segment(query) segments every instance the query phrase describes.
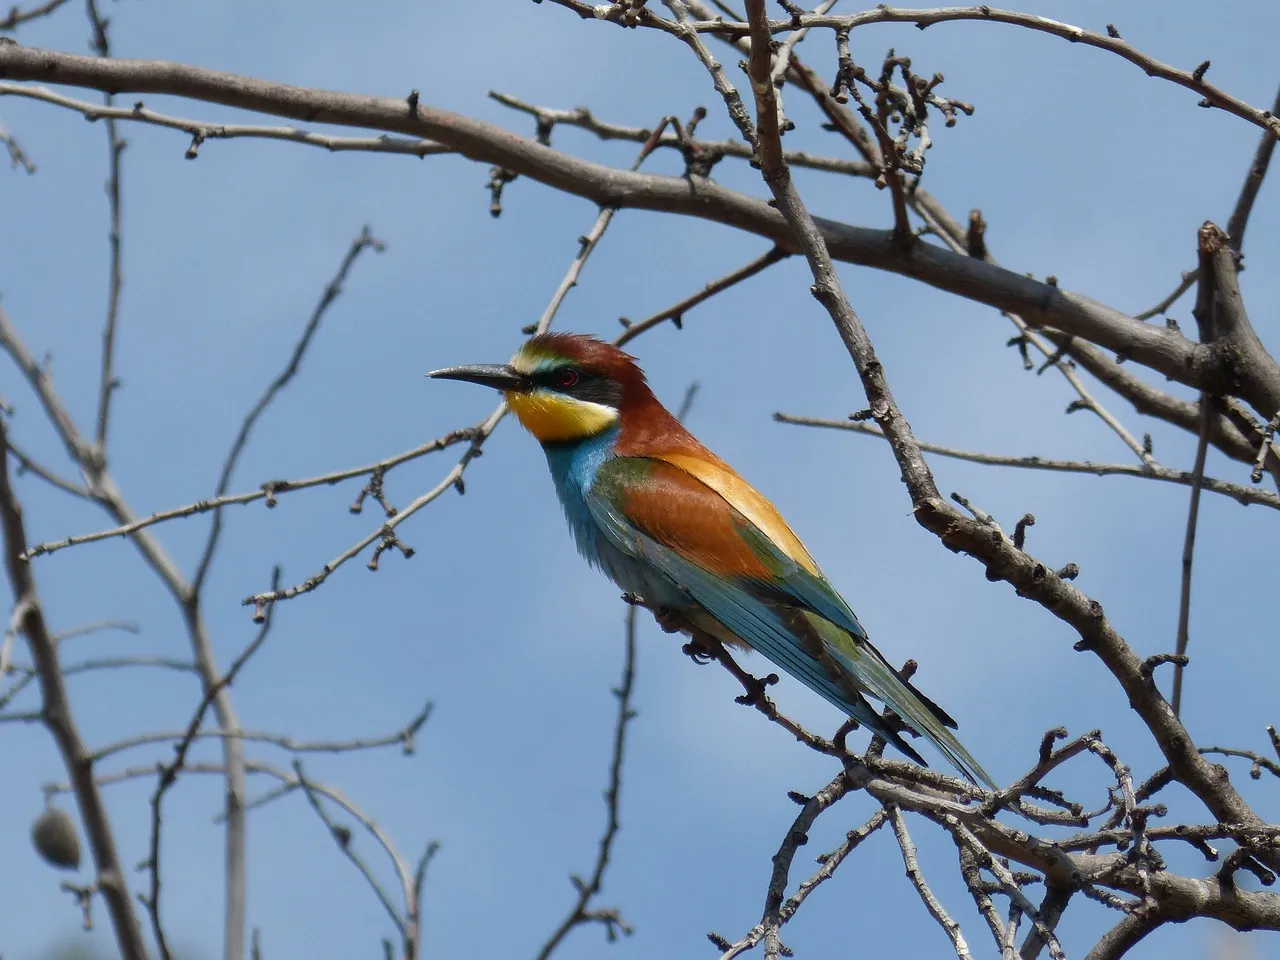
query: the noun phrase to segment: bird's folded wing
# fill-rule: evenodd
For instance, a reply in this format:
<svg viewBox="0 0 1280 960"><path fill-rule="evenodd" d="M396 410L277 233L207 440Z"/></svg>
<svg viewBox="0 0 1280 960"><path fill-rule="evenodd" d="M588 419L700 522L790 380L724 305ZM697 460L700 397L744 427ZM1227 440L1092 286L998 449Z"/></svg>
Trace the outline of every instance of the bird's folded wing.
<svg viewBox="0 0 1280 960"><path fill-rule="evenodd" d="M919 756L884 726L880 717L849 685L878 699L931 741L974 781L992 781L947 728L955 721L906 682L866 638L866 633L848 606L807 556L800 562L717 491L682 468L663 459L617 458L601 465L586 501L603 535L625 552L648 561L691 595L698 604L747 643L859 721L889 737L909 755Z"/></svg>
<svg viewBox="0 0 1280 960"><path fill-rule="evenodd" d="M586 500L602 535L627 554L645 560L690 594L694 601L743 640L846 712L871 712L870 723L879 718L831 676L819 657L808 652L779 609L780 604L794 605L794 599L778 580L783 563L760 555L740 529L747 521L720 495L676 466L648 458L618 458L601 465Z"/></svg>
<svg viewBox="0 0 1280 960"><path fill-rule="evenodd" d="M729 504L735 533L770 572L769 584L838 629L827 629L827 625L815 619L812 624L821 633L831 655L838 660L842 669L851 674L861 688L907 719L913 714L912 696L944 726L956 728L956 721L907 681L902 681L883 655L869 642L867 633L846 602L827 579L775 507L719 458L696 457L690 454L668 454L661 457L664 463L680 468L719 494ZM904 685L910 695L901 692Z"/></svg>

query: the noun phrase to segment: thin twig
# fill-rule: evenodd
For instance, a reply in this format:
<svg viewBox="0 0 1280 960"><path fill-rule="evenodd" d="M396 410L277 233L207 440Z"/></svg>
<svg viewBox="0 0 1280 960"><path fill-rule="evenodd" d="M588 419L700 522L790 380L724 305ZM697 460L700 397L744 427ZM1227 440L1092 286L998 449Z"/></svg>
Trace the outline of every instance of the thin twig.
<svg viewBox="0 0 1280 960"><path fill-rule="evenodd" d="M14 6L4 18L0 20L0 31L12 31L22 24L50 15L67 2L67 0L45 0L47 1L24 10Z"/></svg>
<svg viewBox="0 0 1280 960"><path fill-rule="evenodd" d="M600 120L585 106L569 110L537 106L505 93L490 90L489 97L503 105L530 115L550 129L558 125L574 127L592 133L602 140L621 140L643 143L654 137L653 131L647 128L625 126ZM655 147L688 151L708 161L722 157L749 159L754 155L749 146L737 140L709 141L680 136L675 133L661 133L656 140ZM867 162L838 157L820 156L801 151L786 151L787 162L797 167L872 179L878 175L878 169ZM5 91L0 84L0 95Z"/></svg>
<svg viewBox="0 0 1280 960"><path fill-rule="evenodd" d="M140 666L160 668L183 672L199 673L194 662L155 656L137 655L115 657L93 658L63 666L62 673L64 677L97 670ZM9 664L9 672L21 675L0 697L0 710L5 707L24 689L38 677L34 667L24 664Z"/></svg>
<svg viewBox="0 0 1280 960"><path fill-rule="evenodd" d="M108 178L106 188L109 204L109 274L106 318L102 338L101 365L94 450L97 457L106 463L106 446L110 401L118 383L114 373L116 328L118 324L121 292L123 284L121 210L121 156L127 144L119 138L114 118L109 117L104 121L108 144ZM109 58L111 54L107 31L107 22L99 13L96 0L86 0L86 10L90 20L93 34L92 46L100 57ZM113 93L107 92L102 95L105 107L111 109L114 98Z"/></svg>
<svg viewBox="0 0 1280 960"><path fill-rule="evenodd" d="M232 683L238 673L265 641L270 630L272 619L268 616L262 624L255 637L232 663L226 673L215 683L207 687L184 733L175 747L175 754L171 763L158 765L158 781L151 798L151 826L149 852L147 863L151 880L149 893L143 900L151 919L152 932L163 960L170 960L171 956L160 914L161 879L160 850L162 827L162 808L164 796L174 784L186 761L187 754L199 731L210 705L218 694ZM273 581L278 583L280 572L278 565L273 572ZM105 754L100 751L93 758L98 759Z"/></svg>
<svg viewBox="0 0 1280 960"><path fill-rule="evenodd" d="M1199 271L1194 269L1183 273L1178 284L1171 293L1152 307L1133 316L1137 320L1144 321L1163 314L1196 283Z"/></svg>
<svg viewBox="0 0 1280 960"><path fill-rule="evenodd" d="M463 491L462 478L469 463L481 454L483 445L507 413L507 405L503 400L485 420L470 430L470 445L456 464L435 487L418 497L403 510L386 519L382 526L367 535L305 580L282 590L271 590L244 598L241 604L255 607L254 618L259 619L268 605L307 593L317 588L336 570L376 541L379 546L370 567L376 569L377 558L381 551L395 546L407 557L412 555L412 549L404 546L395 536L395 528L451 488ZM576 284L586 262L598 244L618 208L613 206L602 206L591 229L579 239L578 251L553 295L536 323L526 331L534 336L546 332L568 293ZM632 165L632 171L637 170L652 153L654 139L650 138L641 149Z"/></svg>
<svg viewBox="0 0 1280 960"><path fill-rule="evenodd" d="M185 154L188 159L196 159L200 145L209 140L246 138L280 140L318 147L333 152L364 152L398 154L424 158L428 156L455 153L454 149L431 140L383 135L375 137L352 137L324 135L293 127L257 125L215 124L165 115L149 109L139 102L131 108L107 107L68 97L44 87L0 81L0 96L16 96L36 100L78 112L91 122L101 119L137 122L185 132L193 139ZM836 172L855 172L842 169Z"/></svg>
<svg viewBox="0 0 1280 960"><path fill-rule="evenodd" d="M371 737L336 740L298 740L288 735L262 731L239 730L231 733L217 729L149 732L112 742L93 751L92 759L96 762L115 754L149 744L173 741L185 742L235 736L243 741L267 744L295 753L340 753L366 750L399 745L405 753L412 753L414 748L413 737L429 717L433 705L429 704L405 727L392 733ZM191 666L178 661L166 661L151 664L182 669ZM142 665L136 658L130 658L130 665Z"/></svg>
<svg viewBox="0 0 1280 960"><path fill-rule="evenodd" d="M92 497L118 525L130 525L137 519L93 444L83 437L54 386L48 369L35 362L4 310L0 307L0 348L8 353L39 400L68 454L81 470ZM246 937L244 920L246 880L244 819L240 808L244 792L243 752L240 743L233 735L222 739L227 785L225 793L227 813L225 891L224 960L242 960ZM147 530L139 530L130 535L135 547L169 592L180 610L203 687L207 689L221 677L198 600L171 555ZM212 701L219 728L229 731L237 730L240 724L225 688ZM0 54L7 45L0 45Z"/></svg>
<svg viewBox="0 0 1280 960"><path fill-rule="evenodd" d="M1242 250L1245 231L1253 205L1267 172L1277 140L1276 131L1268 130L1263 132L1240 193L1226 228L1231 246L1237 253ZM1280 92L1279 90L1270 112L1274 116L1280 115Z"/></svg>
<svg viewBox="0 0 1280 960"><path fill-rule="evenodd" d="M904 817L897 806L890 804L886 809L902 855L907 875L931 916L937 921L949 938L959 960L971 960L972 956L959 925L947 912L929 886L919 865L916 848L910 836Z"/></svg>
<svg viewBox="0 0 1280 960"><path fill-rule="evenodd" d="M343 853L363 876L388 914L402 938L406 937L407 929L405 920L369 867L354 849L350 839L333 820L320 802L319 792L304 774L301 761L295 758L293 767L296 779L312 808L320 818ZM400 876L408 899L413 886L406 876Z"/></svg>
<svg viewBox="0 0 1280 960"><path fill-rule="evenodd" d="M1088 461L1061 460L1036 456L1007 456L966 450L920 441L920 450L951 458L988 465L1106 476L1124 476L1149 479L1192 487L1196 476L1195 471L1181 471L1158 465L1149 468L1133 464L1111 464ZM1201 476L1202 488L1234 499L1243 504L1258 504L1280 510L1280 494L1269 491ZM774 420L783 423L849 431L883 439L884 433L876 426L853 421L798 416L779 412L774 414Z"/></svg>
<svg viewBox="0 0 1280 960"><path fill-rule="evenodd" d="M1192 570L1201 491L1204 481L1204 472L1207 452L1209 428L1215 410L1211 396L1206 392L1201 395L1201 427L1196 449L1181 563L1181 575L1175 655L1184 659L1175 663L1171 702L1174 714L1180 716L1186 651L1189 643L1190 602L1192 579Z"/></svg>
<svg viewBox="0 0 1280 960"><path fill-rule="evenodd" d="M777 960L784 952L778 932L798 906L799 900L788 915L783 915L785 891L791 865L800 847L808 842L808 831L818 816L833 805L851 789L852 784L843 771L819 792L806 800L802 809L788 830L773 860L773 869L767 890L764 911L760 923L738 942L726 946L720 960L731 960L763 941L767 960ZM850 850L880 825L876 823L855 841L850 835Z"/></svg>
<svg viewBox="0 0 1280 960"><path fill-rule="evenodd" d="M402 453L368 465L340 470L318 476L296 480L268 481L255 490L196 502L156 513L117 527L36 545L28 551L28 557L33 558L76 545L129 535L152 525L217 509L224 506L249 503L264 499L273 508L277 495L318 486L331 486L346 480L362 476L384 475L395 467L475 437L476 428L461 428Z"/></svg>
<svg viewBox="0 0 1280 960"><path fill-rule="evenodd" d="M476 160L499 164L542 182L599 203L666 211L720 222L794 246L796 242L770 205L712 182L699 183L692 189L688 178L630 173L568 156L484 123L420 103L414 112L406 111L404 99L309 90L183 65L151 61L113 62L9 44L0 49L0 70L10 78L40 81L56 70L60 82L108 90L175 94L296 119L321 115L336 124L430 136L465 150ZM1189 361L1194 348L1118 312L1009 270L989 266L927 244L908 253L886 249L884 232L858 229L825 219L818 225L833 257L896 272L979 301L1022 314L1037 325L1084 336L1180 382L1199 389L1212 371ZM1275 377L1243 380L1239 392L1251 403L1264 406L1265 387Z"/></svg>
<svg viewBox="0 0 1280 960"><path fill-rule="evenodd" d="M64 478L35 461L20 448L10 442L9 449L18 463L16 474L20 477L23 473L30 472L54 487L81 499L91 500L92 496L89 490L82 485Z"/></svg>
<svg viewBox="0 0 1280 960"><path fill-rule="evenodd" d="M615 939L618 932L629 936L633 930L622 918L618 908L591 908L591 900L600 893L612 850L614 840L620 827L619 812L621 782L627 727L635 715L631 702L635 672L637 607L632 605L627 608L624 645L624 661L621 683L612 690L618 701L617 719L615 723L608 784L604 795L607 811L606 828L599 841L597 857L590 879L584 881L575 875L570 878L578 894L573 907L537 953L538 960L547 960L574 927L591 922L604 924L609 941Z"/></svg>
<svg viewBox="0 0 1280 960"><path fill-rule="evenodd" d="M225 459L214 496L215 501L225 496L236 467L253 428L267 408L298 372L302 361L328 309L341 293L342 287L352 267L363 251L369 248L381 254L386 245L374 237L366 224L348 249L336 273L327 285L294 347L290 357L284 368L268 386L246 415ZM222 511L220 507L215 509L203 552L192 580L192 590L198 595L203 585L215 553L222 528Z"/></svg>
<svg viewBox="0 0 1280 960"><path fill-rule="evenodd" d="M1090 410L1110 428L1146 467L1154 468L1158 465L1146 445L1134 436L1091 392L1077 373L1066 355L1070 353L1069 346L1051 349L1042 333L1032 328L1022 316L1008 311L1001 311L1017 328L1019 341L1035 348L1046 360L1040 368L1041 373L1047 366L1054 366L1080 398L1068 408L1068 412L1077 409ZM956 228L954 232L918 203L915 208L932 226L936 234L956 253L968 253L965 235ZM988 248L983 262L996 264Z"/></svg>
<svg viewBox="0 0 1280 960"><path fill-rule="evenodd" d="M774 57L774 61L770 76L770 80L776 87L780 87L787 71L791 64L791 56L797 44L804 40L809 31L807 27L792 32L778 46ZM824 0L813 9L812 13L816 15L826 14L833 8L837 0Z"/></svg>
<svg viewBox="0 0 1280 960"><path fill-rule="evenodd" d="M4 126L0 123L0 144L6 148L10 158L11 168L16 169L21 166L28 175L33 174L37 171L37 167L20 143Z"/></svg>
<svg viewBox="0 0 1280 960"><path fill-rule="evenodd" d="M684 313L719 293L759 273L768 267L790 256L790 252L775 246L763 254L737 269L705 285L700 291L685 298L673 305L638 322L626 324L626 331L613 341L616 346L621 346L662 322L670 320L678 326L682 323Z"/></svg>
<svg viewBox="0 0 1280 960"><path fill-rule="evenodd" d="M1112 53L1142 69L1149 76L1157 77L1200 94L1202 106L1219 108L1261 128L1280 133L1280 118L1227 93L1205 79L1205 69L1183 70L1164 63L1129 44L1118 35L1100 34L1045 17L983 5L945 8L895 8L883 5L851 15L803 13L785 19L752 21L749 7L747 21L710 20L694 21L686 17L679 25L653 16L641 19L642 24L683 38L687 34L707 34L736 39L754 36L757 31L761 40L766 42L770 36L805 28L821 28L850 31L875 23L910 23L922 29L941 23L965 21L976 21L1002 23L1052 35L1067 41L1097 48Z"/></svg>

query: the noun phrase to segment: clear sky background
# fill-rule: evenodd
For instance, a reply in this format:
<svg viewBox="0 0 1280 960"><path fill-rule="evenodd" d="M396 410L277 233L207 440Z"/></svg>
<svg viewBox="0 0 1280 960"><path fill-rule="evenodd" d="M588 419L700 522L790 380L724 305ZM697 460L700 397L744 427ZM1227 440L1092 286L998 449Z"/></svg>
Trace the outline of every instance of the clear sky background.
<svg viewBox="0 0 1280 960"><path fill-rule="evenodd" d="M129 501L144 514L207 496L244 412L279 369L347 247L366 222L389 249L359 261L296 380L261 422L236 475L235 489L371 462L483 417L496 400L483 389L422 380L434 366L506 359L552 295L597 210L524 179L508 186L502 218L489 217L485 168L460 159L337 154L277 141L208 142L190 163L182 134L126 124L123 299L110 464ZM589 871L600 831L624 617L617 591L576 557L537 444L508 421L468 472L466 497L449 494L400 528L415 557L385 556L376 575L353 561L317 592L279 606L274 633L231 691L244 725L313 739L375 735L399 728L430 698L436 708L411 758L394 751L307 759L311 775L342 787L412 855L439 838L424 901L429 955L531 957L571 904L569 873ZM963 741L1003 783L1027 768L1047 727L1096 728L1142 778L1160 761L1112 678L1064 626L916 526L888 449L874 439L775 424L773 411L840 417L866 404L852 366L797 257L633 343L658 394L674 406L692 379L702 384L689 426L777 503L891 660L918 659L918 684L961 720ZM937 124L924 184L958 215L980 206L1002 262L1131 312L1158 301L1195 262L1195 230L1206 218L1225 224L1260 131L1108 54L1002 25L946 24L857 30L854 56L875 63L891 45L978 111L948 131ZM489 88L639 126L707 105L706 137L734 134L701 66L671 37L581 20L556 5L226 0L205 4L122 1L106 5L116 55L176 60L291 83L421 99L531 134L532 122L485 99ZM786 791L814 792L836 771L734 699L736 685L716 667L697 667L644 618L618 841L600 904L620 906L636 935L606 948L599 927L574 932L560 957L713 957L709 929L736 940L759 919L772 855L796 811ZM845 265L839 274L876 342L896 396L922 439L985 451L1127 462L1130 452L1093 416L1062 414L1073 393L1060 376L1025 373L998 312L883 273ZM33 352L52 355L56 382L81 425L92 423L107 275L104 129L64 110L4 98L0 117L40 166L36 176L0 170L0 293ZM1008 526L1028 510L1038 517L1028 548L1054 566L1070 561L1140 656L1173 649L1187 489L1141 481L1000 470L932 458L941 489L961 491ZM1185 717L1198 741L1264 749L1277 704L1273 513L1206 494L1201 515ZM250 815L250 917L269 957L373 957L391 925L299 795ZM621 211L555 324L609 336L765 250L767 242L698 220ZM255 631L239 598L266 587L274 562L296 583L375 527L378 517L347 513L359 481L233 510L205 597L219 663L227 665ZM1274 99L1280 8L1262 3L1028 2L1022 7L1100 30L1110 20L1137 46L1184 68L1211 58L1214 83L1263 108ZM91 935L27 840L45 782L64 778L58 755L42 728L0 725L0 956L37 958L68 938L110 947L105 911ZM951 948L910 887L891 835L869 840L784 931L799 956L946 956ZM108 541L39 560L35 575L56 630L107 617L138 620L142 635L102 634L69 643L66 655L188 652L177 609L128 544ZM221 790L217 779L189 777L166 801L165 914L170 934L196 958L221 952ZM72 679L73 708L91 743L185 724L199 694L192 678L142 669ZM1248 229L1243 287L1258 333L1275 350L1280 194L1267 185ZM804 172L797 179L814 213L879 228L891 224L890 198L863 181ZM921 822L914 833L931 883L986 956L991 943L957 877L951 841ZM34 540L105 527L102 514L27 477L18 482ZM151 780L107 789L125 865L145 856ZM14 437L62 469L61 450L11 365L2 367L0 390L15 406ZM1202 922L1160 931L1133 956L1198 958L1222 947L1223 928ZM871 807L855 796L821 819L793 872L794 885ZM21 42L81 53L90 34L80 3L18 33ZM400 507L438 481L455 461L447 452L392 472L387 494ZM1150 430L1163 463L1189 468L1194 441L1107 400L1135 433ZM822 731L836 728L836 711L787 679L775 689L784 711ZM795 93L789 147L849 155ZM1069 953L1081 956L1115 915L1075 906L1062 930ZM207 518L170 523L156 532L190 572L205 537ZM636 148L557 129L556 147L626 167ZM1051 782L1102 802L1104 770L1083 757ZM1234 765L1233 778L1266 818L1280 819L1280 791ZM152 97L149 107L208 120L244 120L236 111ZM726 160L716 178L760 196L758 173ZM833 76L833 47L825 34L804 42L803 56ZM1249 469L1210 454L1210 474L1245 483ZM117 757L108 770L168 758L163 747ZM1280 957L1280 936L1253 937L1254 957ZM659 156L650 169L678 173L677 157ZM1189 298L1172 312L1192 330Z"/></svg>

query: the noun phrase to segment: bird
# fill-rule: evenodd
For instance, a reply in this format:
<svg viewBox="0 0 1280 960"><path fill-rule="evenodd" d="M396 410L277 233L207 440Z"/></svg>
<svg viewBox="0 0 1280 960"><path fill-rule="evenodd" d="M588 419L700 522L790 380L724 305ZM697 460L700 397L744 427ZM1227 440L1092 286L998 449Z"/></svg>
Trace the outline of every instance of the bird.
<svg viewBox="0 0 1280 960"><path fill-rule="evenodd" d="M913 732L926 738L967 780L996 790L996 784L953 734L957 722L895 670L870 641L865 629L774 505L692 435L657 399L636 359L618 347L586 334L540 333L526 341L507 364L453 366L428 372L427 377L475 383L501 391L511 412L543 448L558 497L580 554L632 597L641 598L663 625L730 646L755 650L921 766L927 762L866 698L882 702Z"/></svg>

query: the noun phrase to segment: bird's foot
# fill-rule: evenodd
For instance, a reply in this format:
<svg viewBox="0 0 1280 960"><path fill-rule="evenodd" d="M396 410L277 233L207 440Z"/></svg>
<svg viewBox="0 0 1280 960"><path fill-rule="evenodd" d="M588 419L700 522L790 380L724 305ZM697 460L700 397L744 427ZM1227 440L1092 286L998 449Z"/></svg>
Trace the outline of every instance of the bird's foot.
<svg viewBox="0 0 1280 960"><path fill-rule="evenodd" d="M768 714L774 711L774 707L767 694L767 687L779 683L779 676L774 672L762 678L744 673L739 679L744 685L746 692L741 696L735 698L735 702L743 705L752 706L762 710Z"/></svg>
<svg viewBox="0 0 1280 960"><path fill-rule="evenodd" d="M715 659L714 654L696 640L692 640L681 648L683 653L693 659L696 664L703 665L709 664Z"/></svg>

